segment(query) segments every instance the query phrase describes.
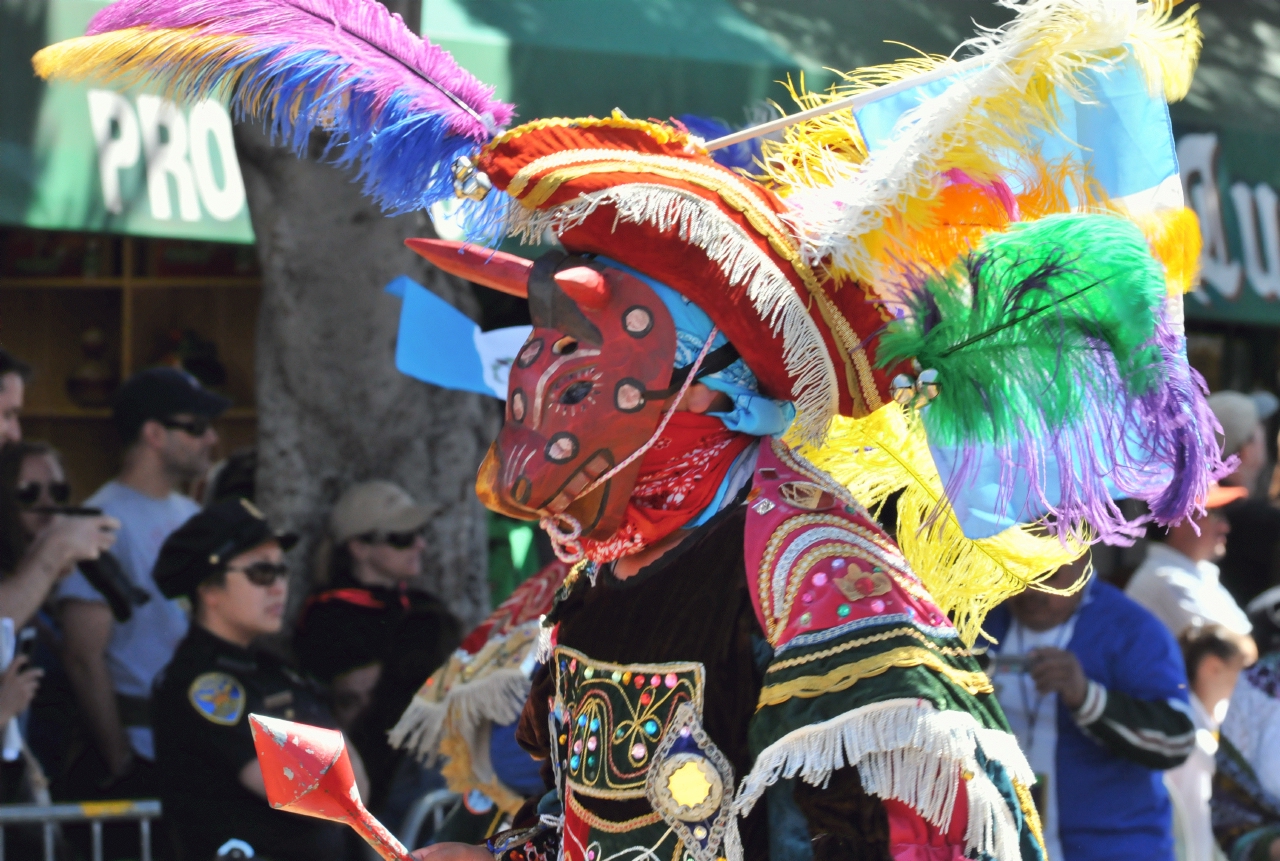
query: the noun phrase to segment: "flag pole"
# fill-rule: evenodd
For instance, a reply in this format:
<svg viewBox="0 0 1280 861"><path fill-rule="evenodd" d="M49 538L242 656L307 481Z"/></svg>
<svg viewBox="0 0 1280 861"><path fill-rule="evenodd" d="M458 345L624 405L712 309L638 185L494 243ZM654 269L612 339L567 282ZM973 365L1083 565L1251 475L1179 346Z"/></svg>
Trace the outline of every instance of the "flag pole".
<svg viewBox="0 0 1280 861"><path fill-rule="evenodd" d="M790 125L846 109L856 109L866 104L914 87L983 66L987 61L985 55L978 55L959 62L949 62L935 69L895 81L865 92L853 95L840 100L739 130L706 143L705 148L708 152L713 151L778 131Z"/></svg>

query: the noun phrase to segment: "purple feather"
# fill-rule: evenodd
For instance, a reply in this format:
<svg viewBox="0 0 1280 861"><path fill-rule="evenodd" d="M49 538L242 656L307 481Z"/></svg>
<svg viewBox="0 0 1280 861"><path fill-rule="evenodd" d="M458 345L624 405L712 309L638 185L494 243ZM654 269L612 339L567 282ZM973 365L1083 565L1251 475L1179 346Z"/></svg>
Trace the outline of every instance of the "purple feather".
<svg viewBox="0 0 1280 861"><path fill-rule="evenodd" d="M355 166L367 192L393 213L418 210L453 195L451 165L458 156L471 156L513 118L513 107L493 98L493 90L458 65L446 51L413 34L400 18L375 0L120 0L98 13L90 23L89 36L125 29L192 31L194 48L204 48L195 39L202 36L233 36L232 45L210 45L207 55L138 60L136 68L124 69L140 77L161 76L179 98L193 99L226 93L238 115L263 121L273 137L302 154L310 147L312 131L329 132L325 154L341 166ZM502 196L494 194L480 204L466 201L464 217L483 223L487 210L502 206Z"/></svg>
<svg viewBox="0 0 1280 861"><path fill-rule="evenodd" d="M1148 520L1166 526L1203 512L1210 482L1232 472L1237 458L1222 459L1215 433L1221 430L1207 403L1207 388L1201 376L1186 362L1183 339L1161 312L1153 341L1159 350L1164 377L1158 386L1140 395L1128 394L1112 353L1099 344L1091 377L1074 381L1081 400L1080 419L1067 427L1049 428L1038 415L1022 420L1013 442L997 445L930 446L945 482L945 492L965 527L994 523L987 511L1022 522L1041 521L1050 531L1064 537L1086 523L1098 541L1126 546L1142 535ZM1145 501L1151 513L1133 520L1126 519L1115 500L1123 497ZM995 499L970 495L995 477L1000 489ZM1003 525L992 525L974 538L996 533Z"/></svg>
<svg viewBox="0 0 1280 861"><path fill-rule="evenodd" d="M354 89L373 93L379 108L395 93L409 93L411 107L447 116L452 132L483 142L512 118L512 107L493 98L493 90L458 65L446 51L411 32L401 17L374 0L120 0L94 15L87 32L89 36L126 28L198 28L200 34L243 35L264 46L271 44L284 49L285 55L322 50L349 61Z"/></svg>

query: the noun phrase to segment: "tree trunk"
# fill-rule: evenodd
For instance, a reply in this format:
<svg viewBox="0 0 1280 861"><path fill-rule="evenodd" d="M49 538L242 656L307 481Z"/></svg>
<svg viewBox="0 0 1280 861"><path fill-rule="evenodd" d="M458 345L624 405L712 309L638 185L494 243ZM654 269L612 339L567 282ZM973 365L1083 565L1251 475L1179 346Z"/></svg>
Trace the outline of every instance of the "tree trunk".
<svg viewBox="0 0 1280 861"><path fill-rule="evenodd" d="M255 127L240 125L236 139L263 272L263 298L257 330L256 380L259 429L257 499L272 521L301 535L300 549L293 553L289 620L294 619L311 582L306 576L335 498L351 483L374 478L387 478L404 486L417 500L442 506L430 527L423 585L438 594L469 627L488 611L486 520L473 489L476 469L497 428L497 403L481 396L438 389L401 375L393 365L399 302L382 290L398 274L408 274L474 317L479 309L470 285L436 270L403 246L404 238L432 234L424 214L387 218L361 192L348 173L272 146Z"/></svg>

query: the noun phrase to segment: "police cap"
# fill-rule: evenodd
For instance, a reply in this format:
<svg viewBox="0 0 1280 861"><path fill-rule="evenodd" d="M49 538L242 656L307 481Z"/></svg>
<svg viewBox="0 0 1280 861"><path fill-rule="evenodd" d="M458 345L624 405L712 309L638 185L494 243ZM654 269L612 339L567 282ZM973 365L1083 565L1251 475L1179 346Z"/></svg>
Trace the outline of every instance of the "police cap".
<svg viewBox="0 0 1280 861"><path fill-rule="evenodd" d="M199 583L224 570L231 558L271 540L277 541L283 550L289 550L297 541L296 535L273 531L263 515L251 502L241 498L218 502L199 512L169 536L162 547L152 575L162 594L169 598L192 595Z"/></svg>

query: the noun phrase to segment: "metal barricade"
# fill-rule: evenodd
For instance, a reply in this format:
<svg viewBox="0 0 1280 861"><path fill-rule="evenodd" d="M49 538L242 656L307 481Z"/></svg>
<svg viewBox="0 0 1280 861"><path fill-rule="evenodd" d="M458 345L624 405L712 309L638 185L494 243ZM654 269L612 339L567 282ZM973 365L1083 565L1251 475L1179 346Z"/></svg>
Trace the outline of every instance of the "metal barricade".
<svg viewBox="0 0 1280 861"><path fill-rule="evenodd" d="M103 823L107 821L136 820L139 824L141 861L152 861L151 844L151 822L161 817L161 803L157 800L113 800L109 801L53 804L18 804L0 805L0 861L5 861L4 829L8 826L38 824L43 826L44 861L55 861L55 824L90 824L92 839L92 861L103 861Z"/></svg>

